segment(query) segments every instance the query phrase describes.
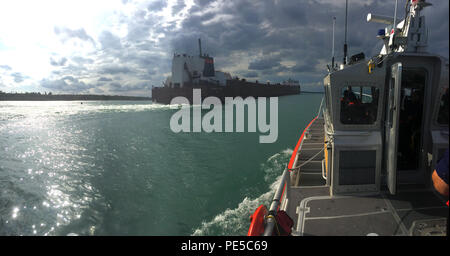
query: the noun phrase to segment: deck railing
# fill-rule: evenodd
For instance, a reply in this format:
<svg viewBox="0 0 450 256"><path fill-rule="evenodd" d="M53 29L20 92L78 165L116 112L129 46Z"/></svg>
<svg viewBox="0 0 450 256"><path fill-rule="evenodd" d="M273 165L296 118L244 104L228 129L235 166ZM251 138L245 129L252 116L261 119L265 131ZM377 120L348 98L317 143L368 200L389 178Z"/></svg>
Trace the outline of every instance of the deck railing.
<svg viewBox="0 0 450 256"><path fill-rule="evenodd" d="M272 201L271 205L269 209L269 217L266 222L264 230L264 236L271 236L275 227L276 223L275 219L277 212L280 208L285 209L287 205L289 198L291 186L291 171L297 163L298 157L298 153L302 147L305 135L314 121L319 117L322 109L323 98L317 115L306 127L303 131L301 136L291 156L290 161L286 168L284 170L281 179L280 184L277 189Z"/></svg>
<svg viewBox="0 0 450 256"><path fill-rule="evenodd" d="M275 227L276 223L275 219L277 210L280 208L282 198L283 198L284 195L284 201L282 202L286 203L289 199L290 185L290 172L288 168L285 168L284 172L283 172L280 184L273 198L271 205L269 209L269 216L271 216L271 218L267 218L267 221L264 230L264 236L271 236Z"/></svg>

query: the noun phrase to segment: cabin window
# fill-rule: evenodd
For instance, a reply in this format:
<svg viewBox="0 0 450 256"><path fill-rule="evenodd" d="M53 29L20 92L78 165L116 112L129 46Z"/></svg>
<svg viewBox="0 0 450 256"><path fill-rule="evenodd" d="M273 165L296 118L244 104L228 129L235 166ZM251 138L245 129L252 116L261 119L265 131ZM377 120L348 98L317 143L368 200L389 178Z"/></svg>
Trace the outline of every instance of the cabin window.
<svg viewBox="0 0 450 256"><path fill-rule="evenodd" d="M437 122L442 125L448 125L449 123L449 88L445 88L441 96L440 101L439 111L438 115Z"/></svg>
<svg viewBox="0 0 450 256"><path fill-rule="evenodd" d="M379 89L375 87L346 86L348 87L342 87L341 91L340 104L341 108L340 115L340 119L342 124L374 124L377 119L377 114L379 93Z"/></svg>

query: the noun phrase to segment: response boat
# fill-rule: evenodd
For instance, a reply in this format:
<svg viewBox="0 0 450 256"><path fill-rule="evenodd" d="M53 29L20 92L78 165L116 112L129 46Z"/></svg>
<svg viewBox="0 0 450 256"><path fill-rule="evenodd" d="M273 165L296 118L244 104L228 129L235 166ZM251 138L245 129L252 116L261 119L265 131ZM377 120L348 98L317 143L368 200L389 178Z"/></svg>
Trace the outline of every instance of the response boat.
<svg viewBox="0 0 450 256"><path fill-rule="evenodd" d="M449 66L447 58L427 52L427 30L424 16L421 11L430 4L426 1L414 0L406 2L404 19L398 23L396 18L369 14L366 21L388 24L386 28L378 32L378 38L384 42L380 54L367 60L362 54L354 55L347 64L345 56L340 68L333 64L323 81L325 95L318 114L304 130L284 171L270 207L262 205L252 214L248 235L280 235L280 221L287 222L278 215L287 213L292 221L292 229L285 233L297 236L335 236L398 235L402 236L421 235L446 235L448 215L448 201L433 189L431 173L449 145L448 82Z"/></svg>

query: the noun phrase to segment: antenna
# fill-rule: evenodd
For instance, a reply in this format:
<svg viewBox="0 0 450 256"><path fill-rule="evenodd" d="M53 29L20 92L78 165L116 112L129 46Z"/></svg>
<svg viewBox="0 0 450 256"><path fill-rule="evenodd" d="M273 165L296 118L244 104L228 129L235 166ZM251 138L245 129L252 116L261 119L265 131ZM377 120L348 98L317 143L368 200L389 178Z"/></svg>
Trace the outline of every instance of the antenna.
<svg viewBox="0 0 450 256"><path fill-rule="evenodd" d="M331 67L333 71L334 67L334 59L335 55L334 50L334 45L335 33L335 29L336 17L333 17L333 22L332 43L332 63Z"/></svg>
<svg viewBox="0 0 450 256"><path fill-rule="evenodd" d="M199 49L199 55L202 56L202 49L201 44L201 40L199 37L198 41Z"/></svg>
<svg viewBox="0 0 450 256"><path fill-rule="evenodd" d="M367 18L367 22L372 22L385 24L390 25L394 24L393 23L393 17L381 15L371 14L373 13L368 13ZM399 20L398 18L396 22L400 22L400 18Z"/></svg>
<svg viewBox="0 0 450 256"><path fill-rule="evenodd" d="M348 8L348 0L346 0L345 18L345 32L344 49L344 55L343 64L345 65L347 62L347 24Z"/></svg>
<svg viewBox="0 0 450 256"><path fill-rule="evenodd" d="M397 10L398 0L396 0L395 3L394 15L393 22L393 26L394 32L396 28L397 14Z"/></svg>

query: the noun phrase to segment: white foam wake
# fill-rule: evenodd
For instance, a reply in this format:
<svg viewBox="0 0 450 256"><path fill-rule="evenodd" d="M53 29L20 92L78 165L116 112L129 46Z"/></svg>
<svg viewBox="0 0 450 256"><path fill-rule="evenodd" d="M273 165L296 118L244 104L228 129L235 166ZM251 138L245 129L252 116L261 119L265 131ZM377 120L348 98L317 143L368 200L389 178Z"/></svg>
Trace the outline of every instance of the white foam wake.
<svg viewBox="0 0 450 256"><path fill-rule="evenodd" d="M293 151L292 149L286 149L269 157L267 161L261 165L261 169L263 169L265 174L263 179L269 184L269 191L266 192L253 199L246 197L241 201L235 209L228 209L214 217L211 221L202 223L200 227L195 230L192 235L196 236L213 235L224 235L228 236L239 235L246 235L250 223L249 218L252 213L262 204L266 205L267 208L273 197L275 191L281 181L281 175L284 169L284 167Z"/></svg>
<svg viewBox="0 0 450 256"><path fill-rule="evenodd" d="M119 112L137 112L157 110L174 109L180 108L181 106L166 105L153 103L151 104L118 104L115 102L98 102L62 101L19 101L13 102L0 102L0 120L20 119L29 117L32 118L70 115L98 113Z"/></svg>

